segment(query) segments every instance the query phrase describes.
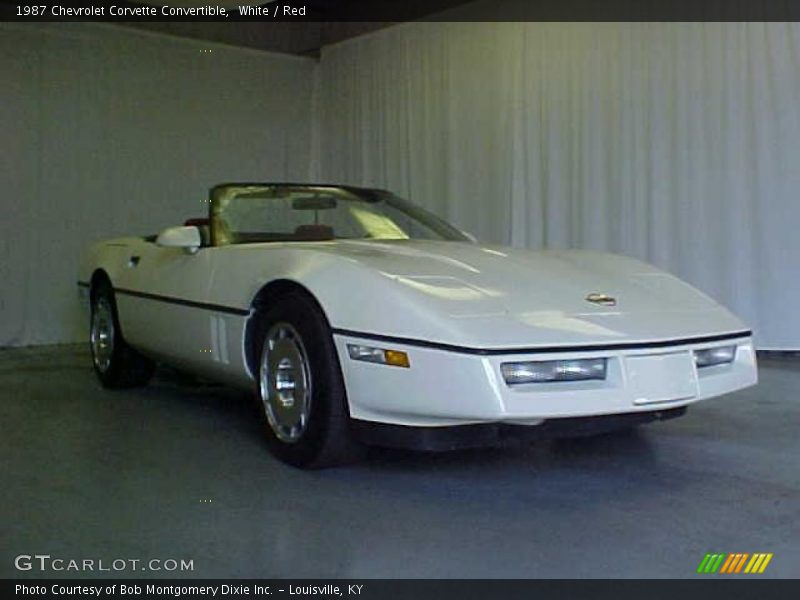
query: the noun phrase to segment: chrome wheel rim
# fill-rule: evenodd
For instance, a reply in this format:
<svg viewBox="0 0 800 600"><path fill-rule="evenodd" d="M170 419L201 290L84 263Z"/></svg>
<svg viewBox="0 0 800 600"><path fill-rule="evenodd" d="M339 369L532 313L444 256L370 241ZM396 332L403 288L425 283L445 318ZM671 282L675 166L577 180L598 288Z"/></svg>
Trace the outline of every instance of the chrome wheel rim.
<svg viewBox="0 0 800 600"><path fill-rule="evenodd" d="M113 315L109 302L106 298L102 297L96 301L92 315L90 337L93 359L95 365L99 371L103 372L107 371L110 365L113 353L115 334L114 328Z"/></svg>
<svg viewBox="0 0 800 600"><path fill-rule="evenodd" d="M302 338L293 326L283 321L272 326L267 332L262 350L259 375L260 395L266 417L271 429L279 440L286 443L294 443L300 440L307 428L311 406L311 379L309 362Z"/></svg>

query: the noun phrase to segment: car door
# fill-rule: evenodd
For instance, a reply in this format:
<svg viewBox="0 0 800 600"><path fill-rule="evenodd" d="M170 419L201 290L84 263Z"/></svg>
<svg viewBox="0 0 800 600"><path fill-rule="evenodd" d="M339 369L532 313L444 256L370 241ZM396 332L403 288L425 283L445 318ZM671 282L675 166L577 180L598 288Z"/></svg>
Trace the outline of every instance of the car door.
<svg viewBox="0 0 800 600"><path fill-rule="evenodd" d="M206 304L213 273L213 248L203 247L192 254L181 248L160 247L152 241L131 249L127 265L115 285L115 289L122 330L128 343L150 355L178 366L195 370L204 368L212 362L212 331L209 325L210 312Z"/></svg>

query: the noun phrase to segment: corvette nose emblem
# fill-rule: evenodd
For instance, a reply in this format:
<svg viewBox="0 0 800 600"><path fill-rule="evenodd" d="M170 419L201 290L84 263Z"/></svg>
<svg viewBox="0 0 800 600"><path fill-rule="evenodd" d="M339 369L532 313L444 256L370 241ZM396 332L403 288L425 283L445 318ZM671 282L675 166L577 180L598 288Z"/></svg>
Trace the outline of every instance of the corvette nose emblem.
<svg viewBox="0 0 800 600"><path fill-rule="evenodd" d="M587 301L596 304L604 306L616 306L617 302L616 298L610 296L605 294L599 293L590 293L586 298Z"/></svg>

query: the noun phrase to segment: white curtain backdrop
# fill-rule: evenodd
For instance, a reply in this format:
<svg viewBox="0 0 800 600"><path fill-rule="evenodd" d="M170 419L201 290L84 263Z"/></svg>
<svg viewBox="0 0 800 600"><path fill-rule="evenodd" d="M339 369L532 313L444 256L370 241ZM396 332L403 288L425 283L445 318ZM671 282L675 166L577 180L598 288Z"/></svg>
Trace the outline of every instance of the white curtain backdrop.
<svg viewBox="0 0 800 600"><path fill-rule="evenodd" d="M79 23L48 26L0 24L0 296L0 346L84 340L86 323L75 302L75 270L79 253L89 241L114 235L149 233L202 212L200 202L210 184L233 179L307 179L310 164L312 178L386 187L429 207L487 241L532 247L586 247L638 256L678 274L731 307L755 329L760 348L800 349L800 317L795 303L800 294L800 24L417 23L398 26L325 49L314 80L314 61L133 32L118 27ZM315 110L311 128L312 82Z"/></svg>
<svg viewBox="0 0 800 600"><path fill-rule="evenodd" d="M313 61L137 32L114 26L64 23L50 26L0 24L0 280L0 346L64 342L86 339L88 325L77 303L76 270L80 253L88 243L102 238L153 233L188 217L204 215L208 187L229 180L306 179L309 161Z"/></svg>
<svg viewBox="0 0 800 600"><path fill-rule="evenodd" d="M643 258L688 280L734 310L755 329L759 348L800 349L800 31L800 24L723 23L415 23L395 27L324 49L315 87L314 175L319 179L387 187L447 217L483 240L530 247L577 247L608 250Z"/></svg>

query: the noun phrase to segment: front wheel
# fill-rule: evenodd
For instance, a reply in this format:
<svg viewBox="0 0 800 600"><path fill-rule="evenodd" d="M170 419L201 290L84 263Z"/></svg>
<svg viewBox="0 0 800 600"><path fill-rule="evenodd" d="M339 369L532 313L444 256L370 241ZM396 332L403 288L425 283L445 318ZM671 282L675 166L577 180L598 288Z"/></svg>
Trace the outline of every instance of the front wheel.
<svg viewBox="0 0 800 600"><path fill-rule="evenodd" d="M92 292L90 331L90 347L95 373L103 386L109 388L126 388L146 385L154 371L154 363L128 346L123 337L119 322L113 290L108 283L102 282Z"/></svg>
<svg viewBox="0 0 800 600"><path fill-rule="evenodd" d="M345 389L336 351L327 321L313 301L300 294L290 294L279 299L273 307L258 316L256 341L258 352L257 394L264 419L267 441L270 451L279 459L293 466L305 468L318 468L352 461L357 455L359 449L350 432L350 421Z"/></svg>

